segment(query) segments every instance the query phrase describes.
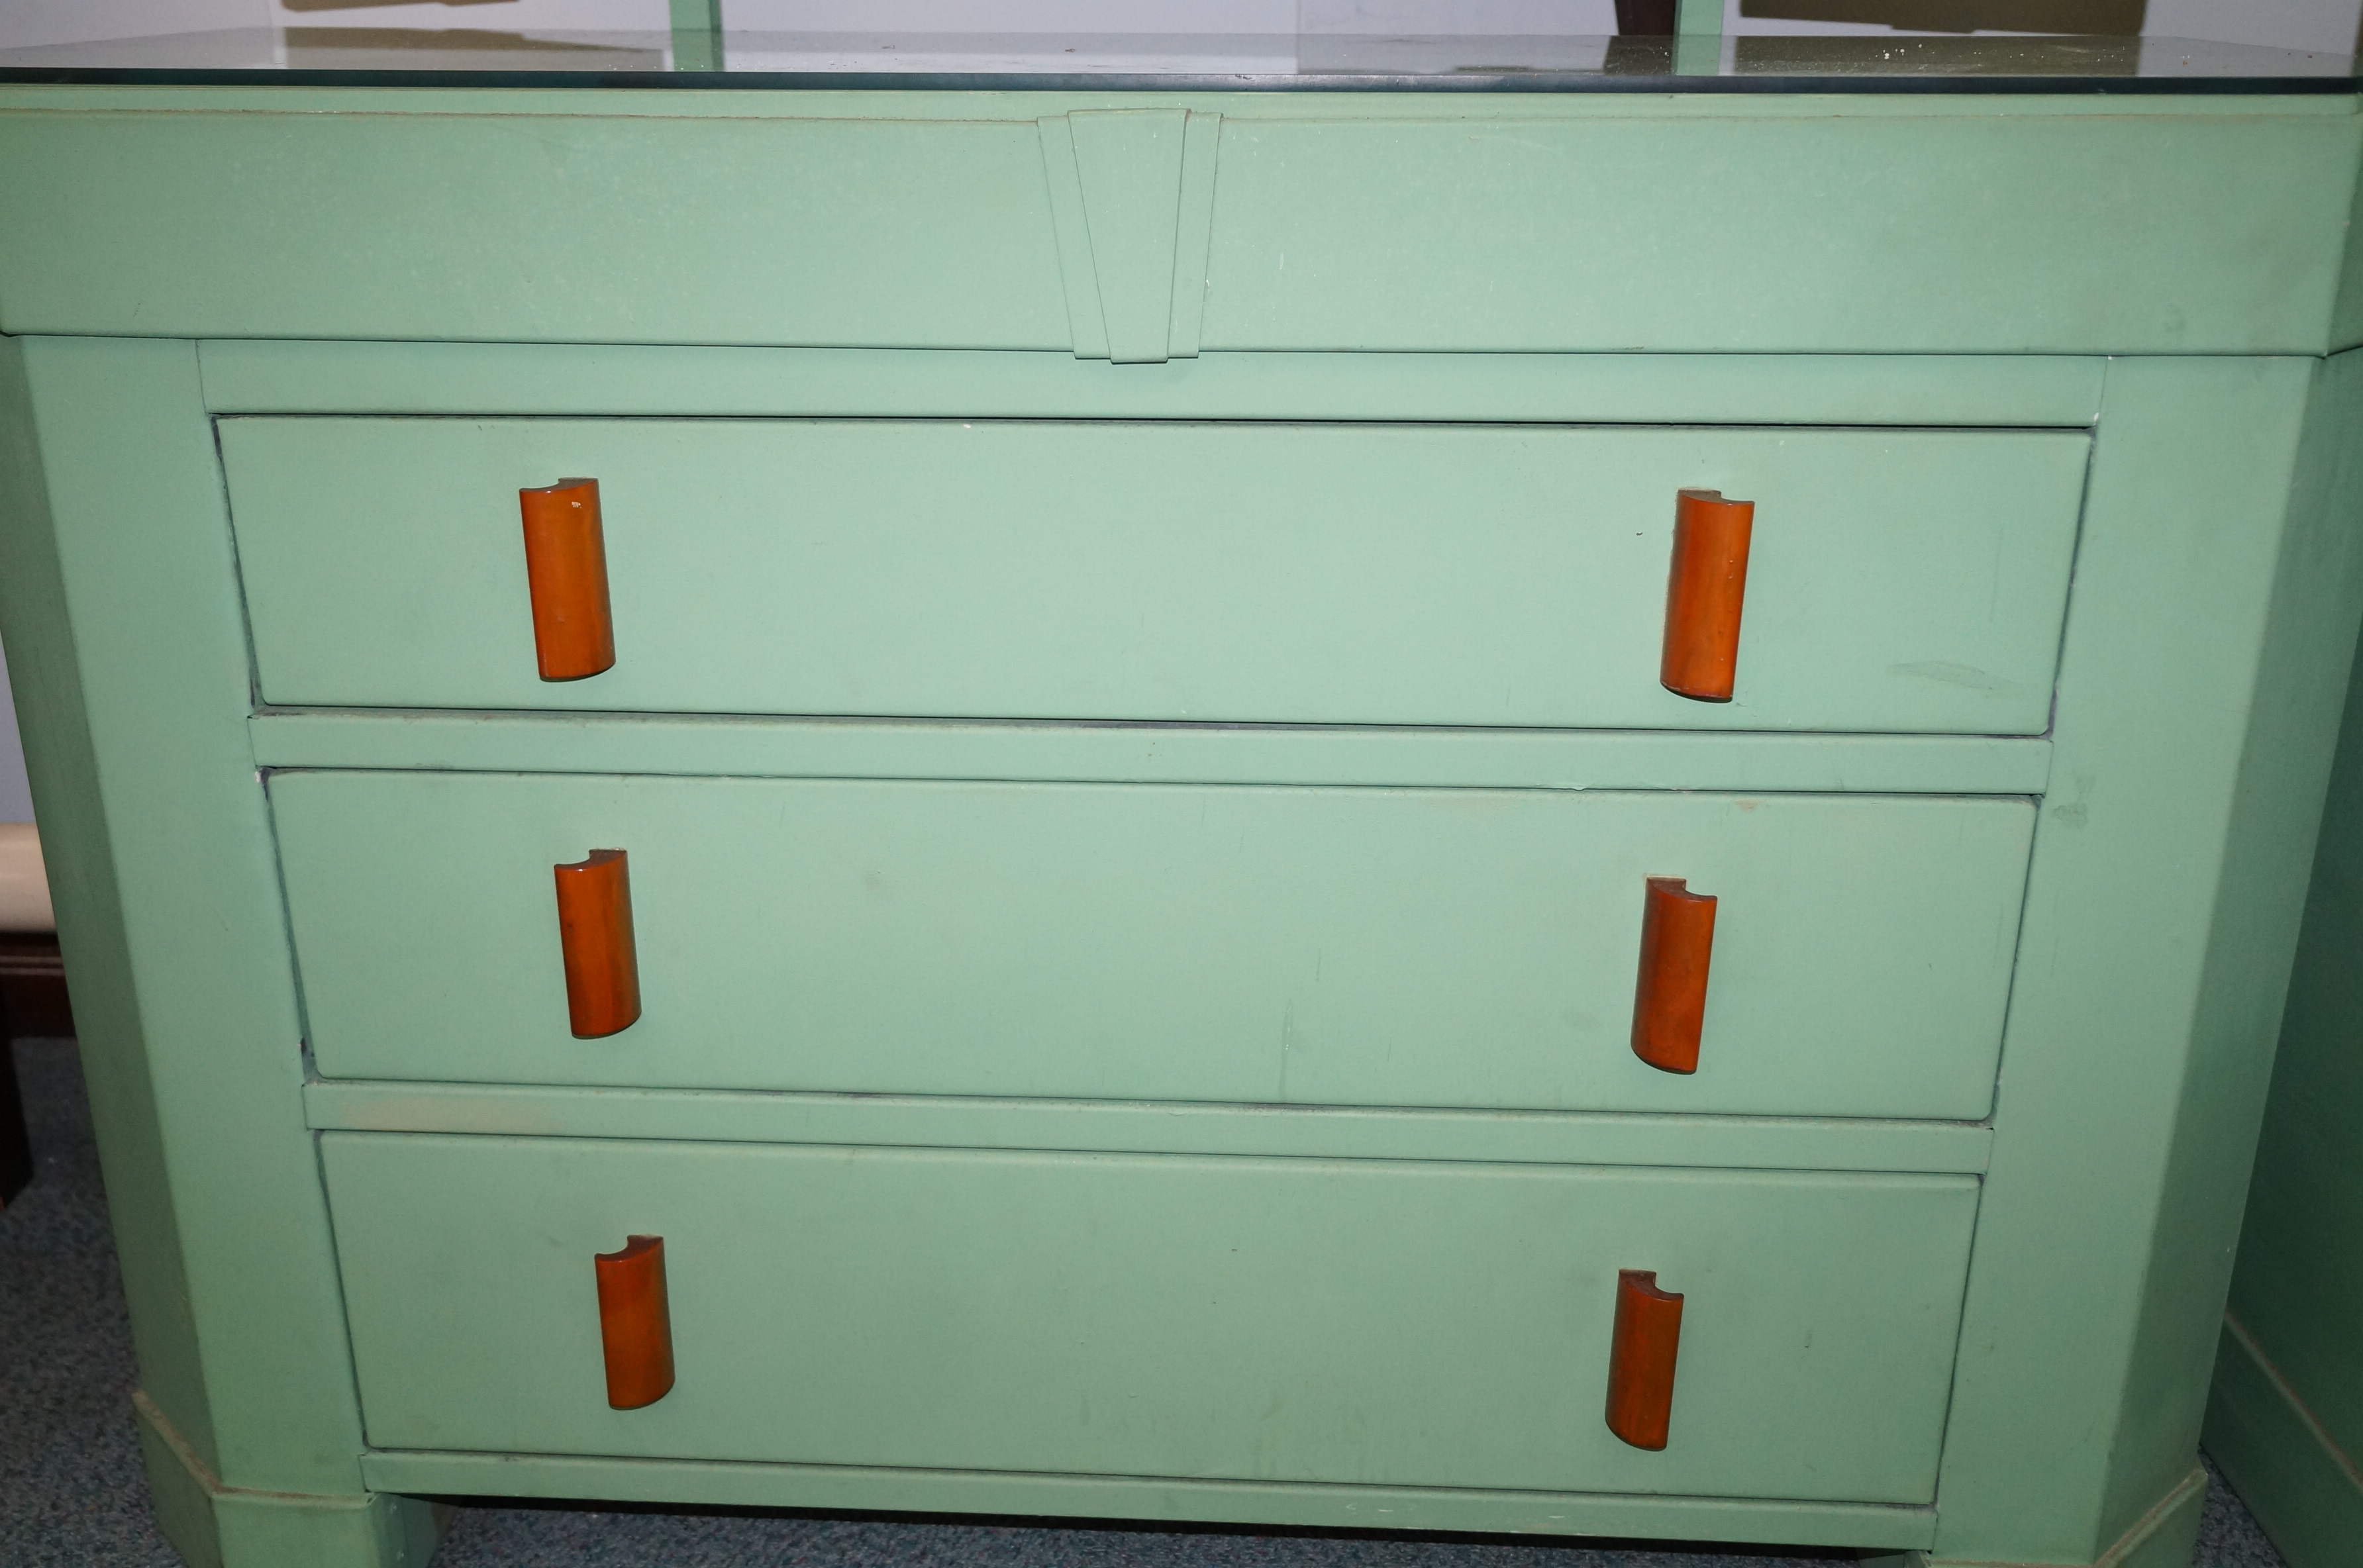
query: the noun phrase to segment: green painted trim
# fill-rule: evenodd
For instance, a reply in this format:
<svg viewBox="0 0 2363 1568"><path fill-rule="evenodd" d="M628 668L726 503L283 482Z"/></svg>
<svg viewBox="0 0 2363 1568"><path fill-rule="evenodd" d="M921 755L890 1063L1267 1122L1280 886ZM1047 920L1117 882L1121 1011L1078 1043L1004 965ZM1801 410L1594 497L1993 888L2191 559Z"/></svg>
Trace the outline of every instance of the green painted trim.
<svg viewBox="0 0 2363 1568"><path fill-rule="evenodd" d="M1724 0L1679 0L1676 27L1677 35L1721 37L1724 28L1725 16Z"/></svg>
<svg viewBox="0 0 2363 1568"><path fill-rule="evenodd" d="M1084 196L1075 158L1070 117L1062 114L1041 117L1038 127L1048 195L1074 358L1106 360L1109 348L1084 205Z"/></svg>
<svg viewBox="0 0 2363 1568"><path fill-rule="evenodd" d="M2094 1561L2091 1568L2189 1568L2202 1518L2208 1481L2204 1466L2194 1465L2166 1496ZM1935 1557L1922 1551L1873 1559L1864 1568L2047 1568L2050 1565L2011 1563Z"/></svg>
<svg viewBox="0 0 2363 1568"><path fill-rule="evenodd" d="M44 847L61 948L79 993L80 1060L92 1110L141 1384L207 1463L217 1456L184 1251L153 1066L136 992L97 742L86 701L88 678L68 610L69 597L25 343L0 338L0 624L14 657L10 680Z"/></svg>
<svg viewBox="0 0 2363 1568"><path fill-rule="evenodd" d="M1173 359L1189 359L1198 355L1208 284L1207 265L1214 213L1215 171L1220 141L1220 115L1195 110L1187 118L1172 282L1172 310L1168 348Z"/></svg>
<svg viewBox="0 0 2363 1568"><path fill-rule="evenodd" d="M207 407L216 414L391 414L1304 419L1481 422L1858 424L2089 427L2098 413L2106 361L2077 357L1217 353L1113 372L1066 349L1028 352L498 344L412 344L214 340L199 347Z"/></svg>
<svg viewBox="0 0 2363 1568"><path fill-rule="evenodd" d="M2179 1485L2106 1552L2097 1568L2189 1568L2202 1523L2209 1481L2203 1466L2195 1464Z"/></svg>
<svg viewBox="0 0 2363 1568"><path fill-rule="evenodd" d="M2048 787L2050 743L2034 738L1671 733L1060 723L589 714L272 710L250 718L255 760L267 767L638 773L682 776L1295 784L1600 790L1673 787L1754 792L1821 791L2034 795Z"/></svg>
<svg viewBox="0 0 2363 1568"><path fill-rule="evenodd" d="M1106 356L1115 363L1163 363L1169 356L1176 259L1181 252L1179 226L1187 112L1177 108L1093 112L1065 116L1078 181L1076 205L1085 219Z"/></svg>
<svg viewBox="0 0 2363 1568"><path fill-rule="evenodd" d="M210 1468L142 1389L133 1390L133 1410L157 1522L165 1538L193 1568L223 1568L220 1540L213 1503L221 1487Z"/></svg>
<svg viewBox="0 0 2363 1568"><path fill-rule="evenodd" d="M1725 10L1724 0L1678 0L1673 47L1673 72L1682 76L1719 74L1723 66Z"/></svg>
<svg viewBox="0 0 2363 1568"><path fill-rule="evenodd" d="M774 1507L1156 1520L1201 1520L1288 1526L1638 1537L1895 1549L1925 1542L1934 1531L1934 1510L1874 1505L1797 1504L1721 1498L1466 1491L1198 1481L1115 1476L1079 1476L418 1452L374 1452L363 1458L364 1476L378 1488L438 1495L594 1498L688 1505Z"/></svg>
<svg viewBox="0 0 2363 1568"><path fill-rule="evenodd" d="M1883 1172L1981 1173L1991 1134L1983 1124L1814 1119L1229 1106L1193 1103L994 1099L910 1096L587 1088L315 1080L305 1091L308 1125L321 1130L893 1146L1079 1151Z"/></svg>
<svg viewBox="0 0 2363 1568"><path fill-rule="evenodd" d="M246 633L222 484L191 343L129 339L19 340L46 512L8 517L0 623L38 694L22 716L69 975L91 1010L79 1016L111 1177L127 1152L151 1181L116 1194L128 1280L142 1345L142 1383L227 1486L358 1496L361 1435L325 1198L301 1109L303 1046L274 849L246 722L252 702ZM121 1121L126 1099L152 1104L152 1125ZM154 1247L149 1227L175 1233L176 1248Z"/></svg>
<svg viewBox="0 0 2363 1568"><path fill-rule="evenodd" d="M670 23L673 56L672 70L688 72L718 72L725 69L724 37L721 0L670 0Z"/></svg>
<svg viewBox="0 0 2363 1568"><path fill-rule="evenodd" d="M1709 76L1720 74L1723 67L1725 41L1719 30L1692 29L1679 27L1673 40L1672 63L1673 73L1679 76Z"/></svg>
<svg viewBox="0 0 2363 1568"><path fill-rule="evenodd" d="M143 1455L161 1526L169 1542L195 1568L427 1568L452 1510L385 1491L348 1497L258 1492L226 1487L143 1392L134 1391L133 1403Z"/></svg>
<svg viewBox="0 0 2363 1568"><path fill-rule="evenodd" d="M2346 1568L2363 1550L2363 1471L2335 1442L2319 1420L2237 1320L2226 1315L2202 1436L2206 1448L2291 1568Z"/></svg>

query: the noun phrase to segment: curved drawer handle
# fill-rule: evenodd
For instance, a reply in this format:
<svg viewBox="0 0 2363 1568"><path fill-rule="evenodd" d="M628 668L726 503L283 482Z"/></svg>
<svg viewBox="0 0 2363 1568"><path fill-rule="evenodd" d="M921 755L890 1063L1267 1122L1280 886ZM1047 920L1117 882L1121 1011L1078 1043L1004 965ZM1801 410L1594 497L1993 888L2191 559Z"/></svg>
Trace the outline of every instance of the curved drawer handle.
<svg viewBox="0 0 2363 1568"><path fill-rule="evenodd" d="M662 1238L633 1234L620 1252L594 1254L608 1402L616 1409L639 1408L655 1403L672 1388L675 1379Z"/></svg>
<svg viewBox="0 0 2363 1568"><path fill-rule="evenodd" d="M1606 1425L1620 1440L1637 1448L1661 1452L1667 1444L1684 1296L1658 1289L1655 1271L1627 1270L1619 1272L1606 1407Z"/></svg>
<svg viewBox="0 0 2363 1568"><path fill-rule="evenodd" d="M617 1033L636 1021L641 1013L627 856L621 849L593 850L584 861L553 867L571 1030L577 1038L597 1038Z"/></svg>
<svg viewBox="0 0 2363 1568"><path fill-rule="evenodd" d="M519 494L539 678L546 681L580 679L607 670L616 661L597 480L571 477L547 487L521 489Z"/></svg>
<svg viewBox="0 0 2363 1568"><path fill-rule="evenodd" d="M1708 988L1717 898L1688 891L1686 879L1654 877L1647 878L1638 977L1632 1032L1632 1049L1644 1063L1669 1072L1690 1075L1697 1070Z"/></svg>
<svg viewBox="0 0 2363 1568"><path fill-rule="evenodd" d="M1688 489L1679 491L1661 664L1661 684L1675 694L1703 701L1725 702L1733 698L1754 502L1727 501L1716 491Z"/></svg>

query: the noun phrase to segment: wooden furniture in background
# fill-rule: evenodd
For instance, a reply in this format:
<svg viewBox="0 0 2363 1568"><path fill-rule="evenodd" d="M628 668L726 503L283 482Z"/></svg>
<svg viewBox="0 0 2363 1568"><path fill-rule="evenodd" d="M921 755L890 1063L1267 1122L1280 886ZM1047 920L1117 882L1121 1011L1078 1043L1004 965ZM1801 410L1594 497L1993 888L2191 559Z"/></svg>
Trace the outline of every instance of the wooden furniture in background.
<svg viewBox="0 0 2363 1568"><path fill-rule="evenodd" d="M0 933L0 991L17 1035L41 1038L69 1038L76 1032L63 963L54 932Z"/></svg>
<svg viewBox="0 0 2363 1568"><path fill-rule="evenodd" d="M4 1209L23 1191L34 1174L34 1160L13 1049L14 1031L5 994L0 996L0 1209Z"/></svg>
<svg viewBox="0 0 2363 1568"><path fill-rule="evenodd" d="M0 1207L5 1207L30 1181L35 1163L24 1114L12 1045L17 1036L61 1037L74 1033L39 835L32 823L0 823L0 925L10 929L0 930Z"/></svg>

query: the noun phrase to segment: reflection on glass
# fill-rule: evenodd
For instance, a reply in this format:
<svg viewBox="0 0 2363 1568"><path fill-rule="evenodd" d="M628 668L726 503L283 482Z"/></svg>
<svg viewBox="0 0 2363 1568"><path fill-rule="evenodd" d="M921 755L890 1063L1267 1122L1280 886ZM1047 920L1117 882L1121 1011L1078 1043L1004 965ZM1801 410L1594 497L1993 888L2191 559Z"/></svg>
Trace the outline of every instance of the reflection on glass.
<svg viewBox="0 0 2363 1568"><path fill-rule="evenodd" d="M2352 90L2352 56L2144 37L2153 0L1726 0L1727 37L1671 39L1679 0L163 0L107 7L107 18L145 17L149 33L180 17L269 16L277 25L63 41L28 38L41 18L17 22L0 0L0 77L16 81L300 81L331 83L568 83L843 86L1080 85L1543 91L1681 89L2025 90L2232 88L2254 91Z"/></svg>
<svg viewBox="0 0 2363 1568"><path fill-rule="evenodd" d="M1772 19L1915 32L1967 34L1988 32L2135 38L2144 32L2148 0L1738 0L1737 12L1741 32L1750 21Z"/></svg>

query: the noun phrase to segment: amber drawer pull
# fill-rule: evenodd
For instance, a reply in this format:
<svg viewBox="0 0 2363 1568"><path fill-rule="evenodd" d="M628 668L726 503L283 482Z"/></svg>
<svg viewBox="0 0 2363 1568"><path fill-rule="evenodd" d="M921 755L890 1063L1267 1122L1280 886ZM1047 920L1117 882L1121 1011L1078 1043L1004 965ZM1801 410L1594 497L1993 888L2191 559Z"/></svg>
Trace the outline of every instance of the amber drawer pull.
<svg viewBox="0 0 2363 1568"><path fill-rule="evenodd" d="M594 850L583 861L553 867L571 1028L576 1038L596 1038L621 1032L640 1016L640 1003L627 854L621 849Z"/></svg>
<svg viewBox="0 0 2363 1568"><path fill-rule="evenodd" d="M519 491L539 678L547 681L571 680L595 675L612 667L616 659L597 480L572 477L549 486Z"/></svg>
<svg viewBox="0 0 2363 1568"><path fill-rule="evenodd" d="M1642 1061L1666 1071L1687 1075L1697 1070L1709 980L1717 899L1688 891L1685 878L1647 878L1631 1048Z"/></svg>
<svg viewBox="0 0 2363 1568"><path fill-rule="evenodd" d="M597 1288L609 1405L617 1409L638 1408L655 1403L672 1388L675 1378L662 1238L633 1234L620 1252L595 1254Z"/></svg>
<svg viewBox="0 0 2363 1568"><path fill-rule="evenodd" d="M1716 491L1686 489L1679 491L1661 664L1661 684L1678 695L1706 701L1729 701L1733 697L1754 504L1726 500Z"/></svg>
<svg viewBox="0 0 2363 1568"><path fill-rule="evenodd" d="M1655 1451L1667 1447L1683 1300L1683 1295L1659 1290L1654 1271L1627 1270L1619 1272L1606 1407L1606 1425L1619 1439L1635 1447Z"/></svg>

